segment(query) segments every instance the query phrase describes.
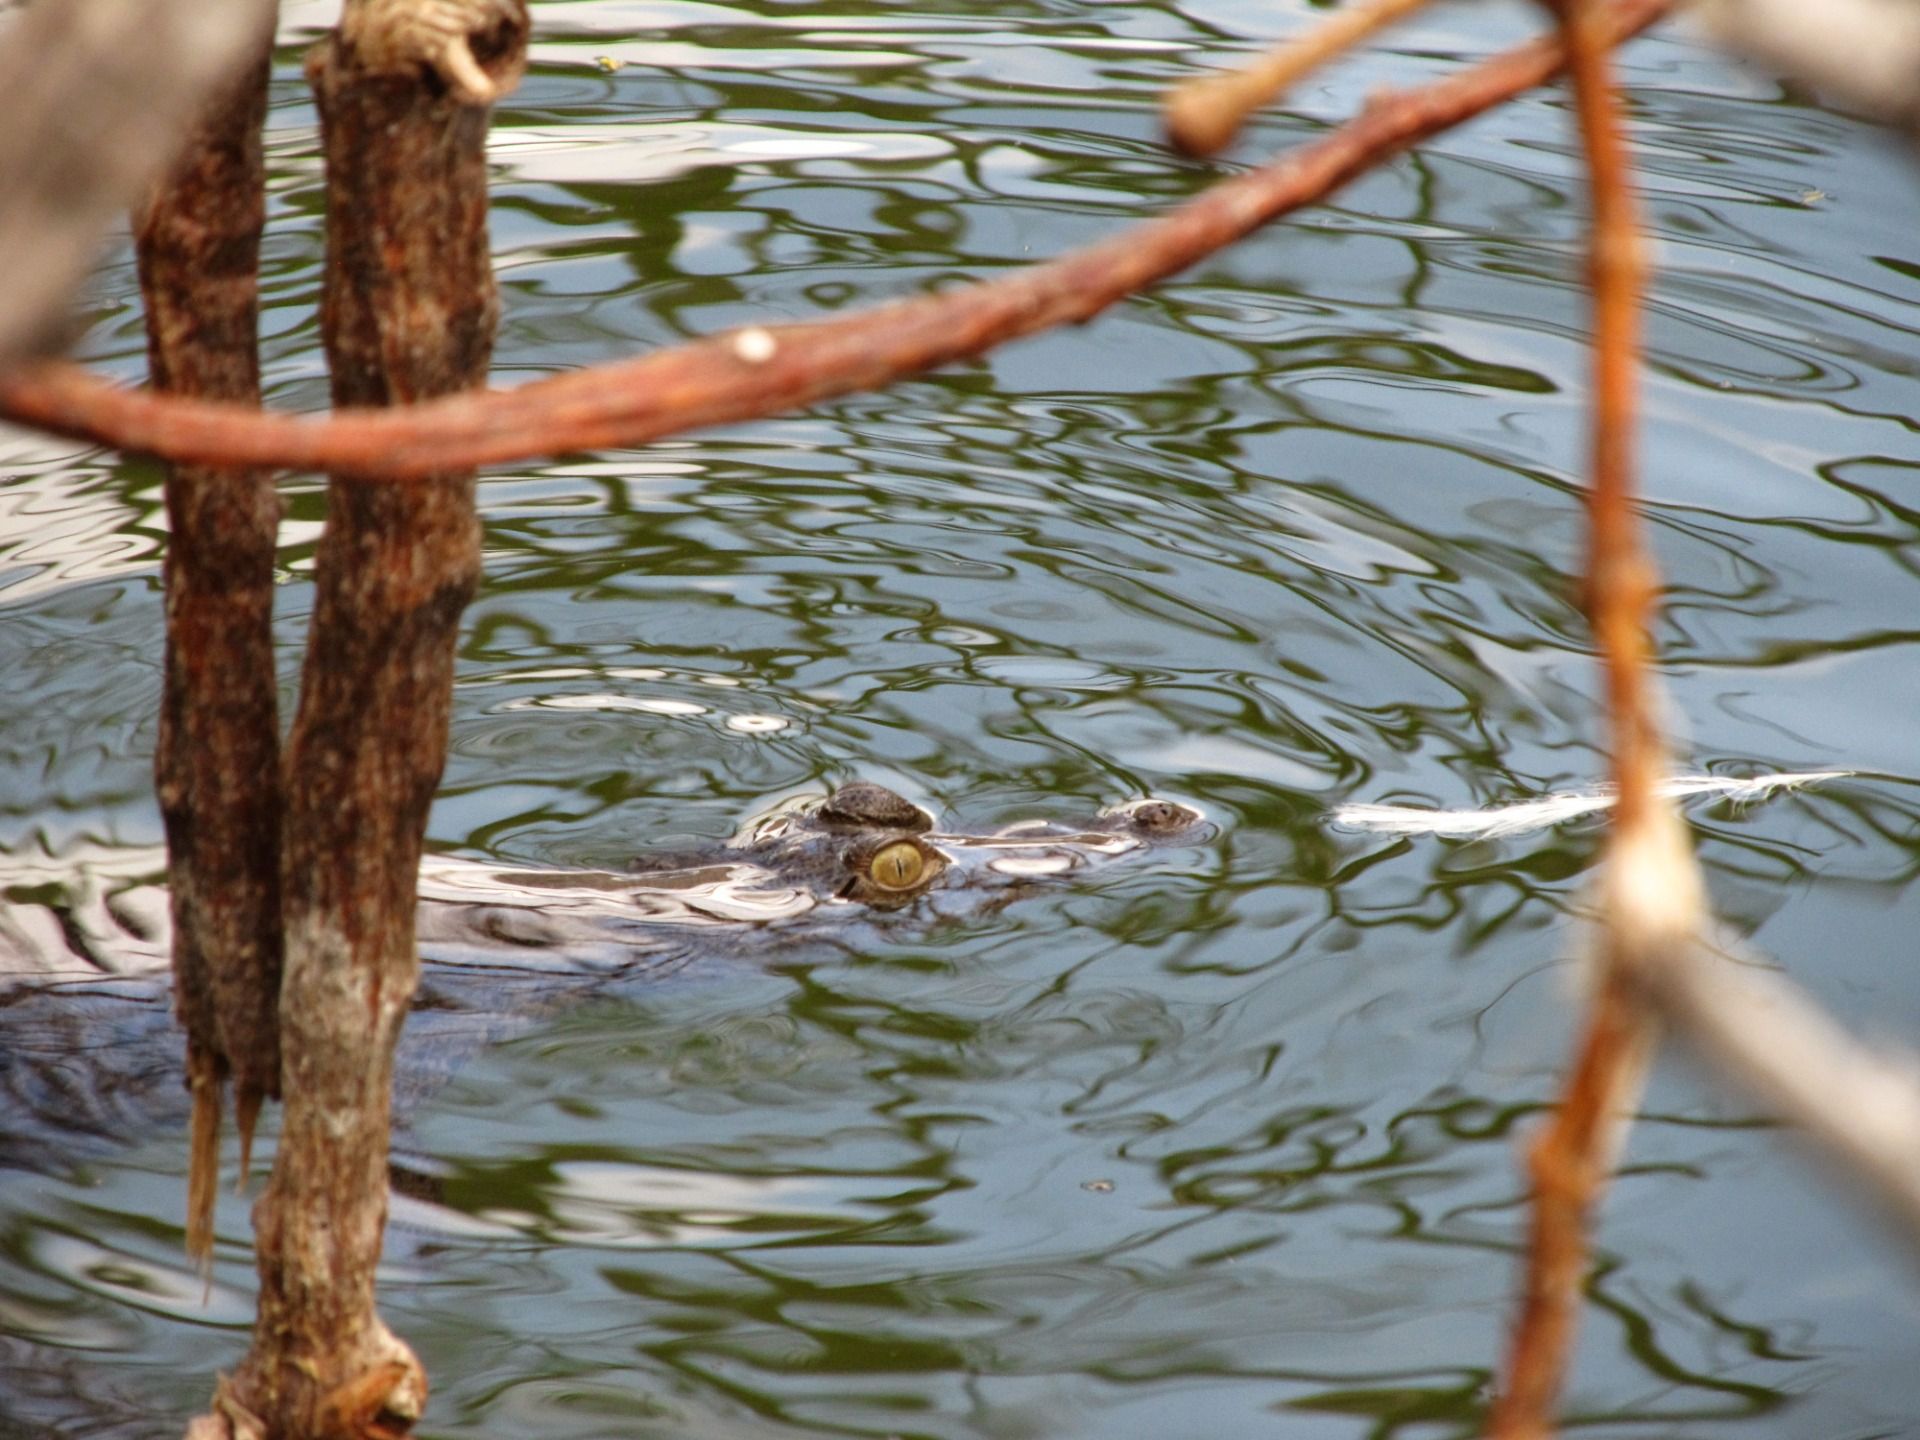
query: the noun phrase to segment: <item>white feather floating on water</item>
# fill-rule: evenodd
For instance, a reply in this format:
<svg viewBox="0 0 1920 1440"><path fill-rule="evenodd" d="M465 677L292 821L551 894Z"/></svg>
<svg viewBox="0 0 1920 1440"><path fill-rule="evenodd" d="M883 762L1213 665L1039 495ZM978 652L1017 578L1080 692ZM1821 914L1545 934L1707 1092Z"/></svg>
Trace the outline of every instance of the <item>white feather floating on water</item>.
<svg viewBox="0 0 1920 1440"><path fill-rule="evenodd" d="M1568 820L1606 810L1616 804L1617 794L1609 787L1556 794L1529 801L1477 809L1451 810L1377 804L1351 804L1338 808L1329 819L1333 826L1376 833L1470 839L1498 838L1548 828ZM1741 803L1758 800L1778 790L1795 789L1849 776L1855 772L1833 771L1770 774L1741 778L1702 775L1670 777L1656 787L1661 795L1675 799L1710 795Z"/></svg>

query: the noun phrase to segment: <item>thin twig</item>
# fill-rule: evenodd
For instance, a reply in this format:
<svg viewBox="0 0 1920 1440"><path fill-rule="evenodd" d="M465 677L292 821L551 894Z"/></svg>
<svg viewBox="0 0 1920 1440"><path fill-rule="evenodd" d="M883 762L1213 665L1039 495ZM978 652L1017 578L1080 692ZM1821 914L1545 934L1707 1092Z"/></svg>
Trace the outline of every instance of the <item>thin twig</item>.
<svg viewBox="0 0 1920 1440"><path fill-rule="evenodd" d="M1662 967L1699 934L1702 907L1699 875L1671 802L1655 792L1665 766L1652 716L1646 624L1655 591L1655 573L1638 534L1632 473L1640 300L1644 263L1600 0L1557 0L1592 195L1591 245L1594 339L1588 610L1604 669L1618 807L1599 894L1603 933L1600 977L1564 1100L1530 1155L1534 1203L1524 1291L1500 1393L1487 1432L1500 1440L1533 1440L1551 1434L1553 1410L1570 1355L1587 1255L1587 1223L1603 1191L1639 1092L1655 1038L1653 1020L1622 977Z"/></svg>
<svg viewBox="0 0 1920 1440"><path fill-rule="evenodd" d="M1552 1415L1574 1336L1578 1296L1587 1266L1586 1228L1589 1215L1604 1187L1624 1131L1625 1119L1638 1094L1649 1050L1649 1032L1638 1010L1616 985L1605 985L1592 1000L1578 1057L1556 1114L1531 1149L1527 1162L1532 1185L1532 1211L1523 1290L1504 1376L1487 1427L1488 1440L1535 1440L1552 1434Z"/></svg>
<svg viewBox="0 0 1920 1440"><path fill-rule="evenodd" d="M1564 64L1559 41L1545 36L1430 86L1377 99L1353 122L1259 170L1220 184L1174 213L1096 245L999 280L811 324L745 330L501 392L453 397L390 411L343 410L318 420L117 389L73 365L38 366L0 377L0 417L70 436L171 459L351 474L367 478L408 477L565 452L634 445L698 428L752 419L892 382L1060 324L1085 321L1122 298L1190 266L1277 216L1318 200L1400 148L1461 122L1550 77ZM1621 0L1604 11L1609 43L1638 32L1667 12L1672 0Z"/></svg>
<svg viewBox="0 0 1920 1440"><path fill-rule="evenodd" d="M1488 1422L1488 1440L1538 1440L1551 1434L1553 1410L1571 1351L1586 1264L1588 1220L1605 1189L1643 1083L1656 1036L1654 1019L1623 975L1660 972L1689 947L1699 932L1700 890L1684 830L1667 803L1652 801L1631 830L1617 828L1598 884L1602 929L1599 981L1561 1104L1528 1156L1534 1201L1522 1292L1502 1382Z"/></svg>
<svg viewBox="0 0 1920 1440"><path fill-rule="evenodd" d="M1357 0L1299 35L1289 38L1252 63L1235 70L1194 79L1174 89L1164 105L1164 121L1169 142L1190 156L1210 156L1228 145L1253 113L1271 104L1300 79L1402 17L1424 6L1430 0Z"/></svg>

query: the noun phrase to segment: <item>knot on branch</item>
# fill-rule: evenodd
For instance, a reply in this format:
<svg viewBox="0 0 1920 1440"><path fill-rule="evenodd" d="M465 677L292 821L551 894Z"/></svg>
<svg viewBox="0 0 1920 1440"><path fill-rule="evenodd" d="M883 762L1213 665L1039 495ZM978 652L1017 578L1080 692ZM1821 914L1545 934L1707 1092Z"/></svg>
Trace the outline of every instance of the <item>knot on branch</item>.
<svg viewBox="0 0 1920 1440"><path fill-rule="evenodd" d="M474 105L490 104L515 86L525 67L525 37L530 26L523 0L349 0L342 16L340 34L362 67L375 74L409 74L426 68L436 75L458 102Z"/></svg>

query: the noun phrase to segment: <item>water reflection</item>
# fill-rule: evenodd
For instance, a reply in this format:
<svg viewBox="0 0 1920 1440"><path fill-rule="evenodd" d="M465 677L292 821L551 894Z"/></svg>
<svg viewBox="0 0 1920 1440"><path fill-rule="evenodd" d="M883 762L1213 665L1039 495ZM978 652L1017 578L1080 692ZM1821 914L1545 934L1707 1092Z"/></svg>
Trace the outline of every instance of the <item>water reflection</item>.
<svg viewBox="0 0 1920 1440"><path fill-rule="evenodd" d="M1155 792L1197 801L1222 832L1198 852L1044 882L1041 895L703 966L551 1018L470 1066L416 1120L403 1148L427 1183L397 1206L386 1313L431 1365L434 1434L1467 1434L1502 1342L1519 1216L1514 1143L1552 1091L1579 985L1578 918L1595 830L1444 843L1336 834L1325 814L1357 799L1482 806L1587 784L1601 773L1593 658L1577 608L1586 308L1576 285L1581 206L1562 96L1544 91L1441 141L1092 326L802 416L486 477L487 584L469 616L436 847L515 863L592 864L725 838L751 805L859 773L987 827ZM1721 918L1858 1025L1920 1031L1910 955L1920 814L1913 785L1915 234L1912 175L1863 128L1667 35L1626 57L1661 274L1649 320L1646 491L1668 593L1658 632L1683 762L1704 771L1856 769L1846 784L1695 819ZM1031 2L981 12L578 0L540 6L535 70L500 118L495 232L505 298L503 383L728 325L789 319L983 274L1096 237L1223 169L1163 154L1151 110L1162 84L1304 15L1230 4ZM1906 1342L1920 1316L1890 1252L1772 1132L1679 1065L1662 1073L1608 1211L1571 1404L1587 1433L1762 1437L1899 1432L1919 1405ZM161 520L153 468L7 435L0 470L0 843L15 904L80 868L150 880ZM165 1137L0 1180L0 1430L135 1435L176 1428L244 1338L246 1201L223 1198L214 1310L178 1300L179 1145ZM296 48L326 7L291 6L275 93L264 347L275 404L322 404L313 315L320 199ZM1254 157L1535 22L1514 7L1442 11L1307 88L1236 153ZM110 374L139 375L143 348L128 257L112 254L94 285L84 351ZM322 501L309 477L292 481L279 607L290 696Z"/></svg>

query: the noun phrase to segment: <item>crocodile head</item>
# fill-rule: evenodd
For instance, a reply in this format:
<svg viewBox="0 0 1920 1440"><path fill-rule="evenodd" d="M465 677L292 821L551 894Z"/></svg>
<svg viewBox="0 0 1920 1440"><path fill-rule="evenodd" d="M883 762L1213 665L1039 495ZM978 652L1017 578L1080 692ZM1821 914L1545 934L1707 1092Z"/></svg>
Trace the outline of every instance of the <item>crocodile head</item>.
<svg viewBox="0 0 1920 1440"><path fill-rule="evenodd" d="M1136 799L1075 821L1033 820L989 832L939 831L931 814L882 785L860 779L836 788L823 799L789 802L752 821L734 839L705 849L654 853L634 861L627 871L537 871L457 860L430 860L422 865L419 931L423 945L595 948L608 942L633 947L644 932L666 926L790 920L851 905L877 911L902 910L934 892L987 893L1159 845L1200 842L1213 832L1199 812L1175 801Z"/></svg>
<svg viewBox="0 0 1920 1440"><path fill-rule="evenodd" d="M930 814L884 786L861 779L839 787L821 801L778 810L756 822L733 848L782 884L805 888L815 901L848 901L883 910L903 908L938 887L986 888L997 879L1059 873L1153 844L1200 838L1205 825L1198 811L1171 801L1146 799L1115 807L1076 823L1033 821L990 832L938 831ZM657 873L657 861L644 867Z"/></svg>

